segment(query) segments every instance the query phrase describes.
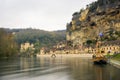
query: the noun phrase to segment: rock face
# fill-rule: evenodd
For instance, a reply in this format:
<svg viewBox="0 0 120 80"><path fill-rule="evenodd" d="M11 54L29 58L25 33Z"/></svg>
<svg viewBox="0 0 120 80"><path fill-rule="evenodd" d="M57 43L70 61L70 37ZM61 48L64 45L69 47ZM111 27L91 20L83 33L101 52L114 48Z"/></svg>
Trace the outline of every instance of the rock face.
<svg viewBox="0 0 120 80"><path fill-rule="evenodd" d="M88 40L95 40L100 37L100 34L103 34L104 36L104 40L110 40L114 39L116 40L120 39L120 0L98 0L97 2L93 2L95 3L91 6L88 6L85 10L81 10L81 12L76 12L72 15L73 17L72 16L72 20L71 22L67 24L66 37L67 41L70 42L68 41L72 42L72 45L83 45L83 43L84 43ZM96 5L97 5L94 9L90 9Z"/></svg>

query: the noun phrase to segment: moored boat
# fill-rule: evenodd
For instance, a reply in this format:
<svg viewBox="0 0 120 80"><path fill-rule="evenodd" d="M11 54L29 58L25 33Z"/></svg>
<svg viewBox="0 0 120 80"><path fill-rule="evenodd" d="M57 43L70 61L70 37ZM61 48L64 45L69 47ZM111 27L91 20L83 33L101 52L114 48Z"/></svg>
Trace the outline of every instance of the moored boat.
<svg viewBox="0 0 120 80"><path fill-rule="evenodd" d="M106 59L103 55L103 57L93 57L93 59L92 59L94 64L107 64L107 57Z"/></svg>

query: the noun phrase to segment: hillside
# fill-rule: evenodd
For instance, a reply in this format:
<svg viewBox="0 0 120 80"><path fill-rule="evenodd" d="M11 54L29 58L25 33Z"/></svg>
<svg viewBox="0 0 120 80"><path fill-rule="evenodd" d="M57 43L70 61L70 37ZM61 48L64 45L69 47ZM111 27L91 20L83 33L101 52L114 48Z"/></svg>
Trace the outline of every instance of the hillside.
<svg viewBox="0 0 120 80"><path fill-rule="evenodd" d="M97 1L92 3L88 5L87 4L87 8L83 10L83 9L78 12L73 13L71 22L67 24L67 29L66 31L67 35L66 33L67 38L66 38L68 42L69 42L73 45L84 45L88 43L88 42L93 43L97 42L96 41L96 40L109 41L116 40L120 40L120 0L99 0Z"/></svg>
<svg viewBox="0 0 120 80"><path fill-rule="evenodd" d="M57 31L45 31L37 29L33 29L29 28L30 29L13 29L9 30L11 29L6 29L7 32L15 32L15 39L17 42L19 44L27 42L35 44L39 43L40 44L40 48L41 47L49 46L49 47L56 44L57 43L65 40L66 38L65 37L66 31L65 30Z"/></svg>

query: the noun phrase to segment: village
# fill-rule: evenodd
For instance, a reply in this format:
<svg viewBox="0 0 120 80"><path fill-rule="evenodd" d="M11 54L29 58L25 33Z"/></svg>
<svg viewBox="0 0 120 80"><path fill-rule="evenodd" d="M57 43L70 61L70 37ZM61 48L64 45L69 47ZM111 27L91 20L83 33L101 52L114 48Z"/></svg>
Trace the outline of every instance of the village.
<svg viewBox="0 0 120 80"><path fill-rule="evenodd" d="M52 47L48 46L39 48L38 52L36 54L38 55L53 54L53 53L58 54L93 54L98 52L103 54L105 55L109 52L112 54L116 53L120 53L120 24L119 20L120 14L120 4L115 2L116 3L112 4L114 6L111 6L111 3L107 3L110 1L106 0L101 0L101 5L103 6L98 6L94 5L98 3L93 3L93 4L94 6L87 5L86 9L82 9L78 12L76 12L72 14L72 18L70 22L66 24L66 40L64 41L60 41L56 44L51 46ZM28 54L30 53L34 54L34 50L35 50L34 44L30 44L29 42L25 43L22 43L21 45L20 52L26 52L27 50L29 51ZM33 51L30 51L31 50Z"/></svg>
<svg viewBox="0 0 120 80"><path fill-rule="evenodd" d="M67 45L67 43L63 42L62 42L58 43L58 44L53 46L52 49L46 50L49 48L45 47L40 48L38 53L36 54L39 55L44 55L48 54L52 55L53 53L56 54L92 54L96 53L97 49L97 48L90 47L80 46L82 45L72 47ZM102 43L102 44L99 49L100 50L102 54L107 55L107 54L110 50L111 55L114 54L120 53L120 45L119 47L120 43L119 41L109 41L111 42ZM35 49L33 44L27 43L23 43L25 44L21 44L21 47L20 52L23 53L21 52L25 52L29 49L33 50L31 51L30 54L33 53L34 49Z"/></svg>

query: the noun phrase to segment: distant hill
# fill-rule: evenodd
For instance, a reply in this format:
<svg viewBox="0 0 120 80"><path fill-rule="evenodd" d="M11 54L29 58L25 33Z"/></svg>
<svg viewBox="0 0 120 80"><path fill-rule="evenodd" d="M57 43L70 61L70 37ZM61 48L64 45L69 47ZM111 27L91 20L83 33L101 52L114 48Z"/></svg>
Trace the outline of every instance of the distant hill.
<svg viewBox="0 0 120 80"><path fill-rule="evenodd" d="M49 47L54 45L59 42L64 41L66 38L65 34L66 36L66 31L65 30L51 31L46 31L37 29L33 29L29 28L27 29L6 29L6 31L12 33L10 32L15 32L15 39L17 42L19 44L27 42L33 43L34 44L39 43L40 44L40 48L41 47L49 46Z"/></svg>

